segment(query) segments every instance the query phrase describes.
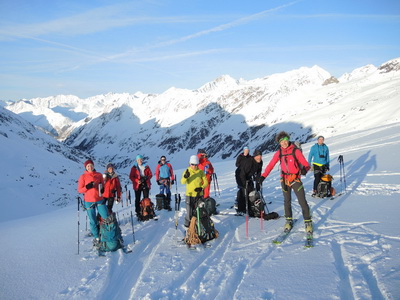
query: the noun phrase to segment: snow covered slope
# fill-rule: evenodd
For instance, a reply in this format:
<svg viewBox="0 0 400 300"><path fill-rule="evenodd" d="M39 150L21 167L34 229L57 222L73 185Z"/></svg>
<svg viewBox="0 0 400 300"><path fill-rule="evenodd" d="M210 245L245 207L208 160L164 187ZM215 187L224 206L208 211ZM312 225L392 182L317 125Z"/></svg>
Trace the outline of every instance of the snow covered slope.
<svg viewBox="0 0 400 300"><path fill-rule="evenodd" d="M59 207L63 207L70 203L72 195L76 194L76 180L82 170L82 163L86 159L82 152L64 145L35 127L21 117L0 106L0 153L2 169L1 189L2 199L2 208L0 212L0 220L4 221L20 217L24 217L42 213Z"/></svg>
<svg viewBox="0 0 400 300"><path fill-rule="evenodd" d="M178 231L175 230L174 212L160 211L158 221L134 222L136 243L134 244L129 215L131 208L116 206L125 241L134 250L130 255L119 251L100 258L91 249L91 237L86 237L84 213L80 211L80 255L77 255L77 217L76 204L54 212L0 223L0 235L8 247L0 257L0 299L247 299L400 299L400 223L398 215L400 208L400 164L398 158L400 143L400 121L363 130L348 130L325 139L331 150L331 173L334 177L334 186L339 192L344 190L344 180L341 180L337 159L340 154L344 155L347 192L333 200L313 199L309 195L313 179L310 173L303 179L315 226L315 248L303 249L304 231L298 202L293 200L294 215L300 218L298 227L279 248L270 242L283 229L284 219L263 222L263 230L259 219L250 219L248 240L245 233L245 218L233 216L232 206L236 193L234 179L234 160L227 160L214 164L218 176L221 195L216 197L221 214L212 217L220 234L219 238L211 242L212 247L193 251L175 245L185 232L182 226L185 209L180 210ZM277 167L264 182L264 196L270 201L269 210L283 214L283 198L279 186L279 172ZM34 160L36 168L43 167L48 160ZM302 146L307 156L312 143ZM11 188L18 189L18 182L9 182ZM265 165L273 154L263 155ZM182 195L185 188L179 184L179 190ZM176 172L180 178L183 172L182 168ZM153 198L157 191L153 189Z"/></svg>

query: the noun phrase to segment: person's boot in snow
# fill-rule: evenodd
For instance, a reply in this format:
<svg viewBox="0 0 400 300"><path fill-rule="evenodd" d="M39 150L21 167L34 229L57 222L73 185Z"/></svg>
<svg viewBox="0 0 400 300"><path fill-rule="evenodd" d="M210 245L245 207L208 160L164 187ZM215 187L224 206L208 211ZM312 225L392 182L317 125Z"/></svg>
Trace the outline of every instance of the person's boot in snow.
<svg viewBox="0 0 400 300"><path fill-rule="evenodd" d="M288 232L292 229L293 225L293 219L291 218L286 218L286 223L284 227L284 232Z"/></svg>
<svg viewBox="0 0 400 300"><path fill-rule="evenodd" d="M312 220L305 220L305 229L306 233L313 233L313 229Z"/></svg>

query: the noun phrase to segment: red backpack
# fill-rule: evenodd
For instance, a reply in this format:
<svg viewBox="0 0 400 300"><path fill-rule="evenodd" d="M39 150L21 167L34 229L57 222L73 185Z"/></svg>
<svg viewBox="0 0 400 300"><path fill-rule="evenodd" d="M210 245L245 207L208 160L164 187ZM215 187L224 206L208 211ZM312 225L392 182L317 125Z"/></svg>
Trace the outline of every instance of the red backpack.
<svg viewBox="0 0 400 300"><path fill-rule="evenodd" d="M139 220L141 221L145 221L151 219L152 219L156 216L154 210L154 205L151 201L150 198L144 198L140 203L140 211Z"/></svg>

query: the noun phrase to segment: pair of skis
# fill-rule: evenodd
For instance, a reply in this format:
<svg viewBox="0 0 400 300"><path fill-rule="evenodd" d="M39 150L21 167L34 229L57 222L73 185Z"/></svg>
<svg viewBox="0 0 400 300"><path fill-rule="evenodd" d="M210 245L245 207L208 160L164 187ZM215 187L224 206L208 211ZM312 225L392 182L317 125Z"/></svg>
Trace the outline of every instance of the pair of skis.
<svg viewBox="0 0 400 300"><path fill-rule="evenodd" d="M299 219L294 219L293 222L292 227L290 230L284 231L280 234L274 239L273 239L272 243L276 245L281 245L288 237L293 230L298 220ZM306 237L304 243L304 247L306 248L310 248L314 246L313 239L313 233L311 232L306 232Z"/></svg>

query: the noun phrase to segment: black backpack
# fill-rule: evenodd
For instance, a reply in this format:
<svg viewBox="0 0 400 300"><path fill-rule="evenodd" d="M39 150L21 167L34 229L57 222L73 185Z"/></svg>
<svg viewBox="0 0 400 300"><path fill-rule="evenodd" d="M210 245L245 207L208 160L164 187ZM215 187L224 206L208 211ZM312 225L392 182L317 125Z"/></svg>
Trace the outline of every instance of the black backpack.
<svg viewBox="0 0 400 300"><path fill-rule="evenodd" d="M200 200L199 200L196 205L196 209L197 227L196 225L197 234L201 242L204 243L208 241L218 237L218 231L215 229L214 224L207 211L204 201Z"/></svg>
<svg viewBox="0 0 400 300"><path fill-rule="evenodd" d="M170 205L171 199L166 197L165 194L157 194L156 197L156 210L163 210L161 209L171 210L171 203Z"/></svg>
<svg viewBox="0 0 400 300"><path fill-rule="evenodd" d="M261 217L261 213L264 213L264 202L262 201L260 193L256 191L251 191L248 196L249 204L249 212L248 212L250 217L260 218Z"/></svg>
<svg viewBox="0 0 400 300"><path fill-rule="evenodd" d="M204 199L204 204L209 216L217 214L216 205L216 200L210 197Z"/></svg>
<svg viewBox="0 0 400 300"><path fill-rule="evenodd" d="M321 180L318 185L317 187L317 191L316 196L322 198L327 197L330 193L330 188L331 184L330 182L326 182Z"/></svg>

